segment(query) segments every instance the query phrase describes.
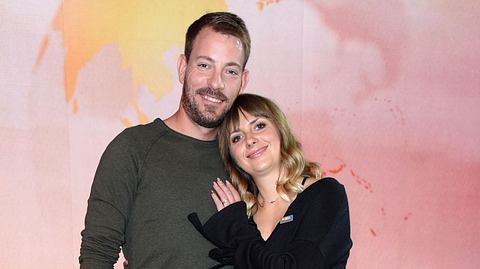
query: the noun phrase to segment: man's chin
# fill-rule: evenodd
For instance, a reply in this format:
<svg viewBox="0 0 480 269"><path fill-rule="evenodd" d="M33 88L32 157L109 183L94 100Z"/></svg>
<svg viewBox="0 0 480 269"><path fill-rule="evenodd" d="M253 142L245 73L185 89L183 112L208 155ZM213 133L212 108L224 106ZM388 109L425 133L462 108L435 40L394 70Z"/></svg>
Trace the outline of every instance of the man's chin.
<svg viewBox="0 0 480 269"><path fill-rule="evenodd" d="M203 103L196 103L198 106L192 107L185 106L185 109L190 116L191 119L197 124L203 127L208 128L215 128L219 126L223 120L226 113L225 103L223 102L218 104L212 105Z"/></svg>
<svg viewBox="0 0 480 269"><path fill-rule="evenodd" d="M218 117L219 114L221 114L221 112L226 110L224 102L218 103L213 103L209 102L208 104L204 103L203 106L204 114L214 117Z"/></svg>
<svg viewBox="0 0 480 269"><path fill-rule="evenodd" d="M203 127L208 128L215 128L219 126L222 122L224 117L223 115L219 115L215 114L214 116L210 114L210 115L207 116L203 115L202 117L195 119L196 123Z"/></svg>
<svg viewBox="0 0 480 269"><path fill-rule="evenodd" d="M221 121L199 121L201 122L197 122L197 124L205 128L216 128L223 122Z"/></svg>

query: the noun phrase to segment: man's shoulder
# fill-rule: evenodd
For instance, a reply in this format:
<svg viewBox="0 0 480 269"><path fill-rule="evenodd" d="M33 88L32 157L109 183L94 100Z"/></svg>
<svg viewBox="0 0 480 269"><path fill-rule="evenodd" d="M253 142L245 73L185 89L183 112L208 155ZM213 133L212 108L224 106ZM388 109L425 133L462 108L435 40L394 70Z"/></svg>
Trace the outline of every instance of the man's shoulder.
<svg viewBox="0 0 480 269"><path fill-rule="evenodd" d="M123 151L128 149L132 150L133 149L142 151L150 147L163 136L168 132L168 130L160 119L156 119L151 122L146 124L142 124L126 128L115 137L110 143L108 147L109 148L113 149L117 148Z"/></svg>
<svg viewBox="0 0 480 269"><path fill-rule="evenodd" d="M141 124L129 127L124 130L121 134L125 133L127 135L141 135L146 136L154 134L158 134L164 132L168 130L165 125L161 119L158 118L146 124Z"/></svg>
<svg viewBox="0 0 480 269"><path fill-rule="evenodd" d="M155 140L164 135L168 132L168 130L162 120L157 118L153 121L149 123L145 124L141 124L124 129L115 139L127 140L131 141L144 142Z"/></svg>

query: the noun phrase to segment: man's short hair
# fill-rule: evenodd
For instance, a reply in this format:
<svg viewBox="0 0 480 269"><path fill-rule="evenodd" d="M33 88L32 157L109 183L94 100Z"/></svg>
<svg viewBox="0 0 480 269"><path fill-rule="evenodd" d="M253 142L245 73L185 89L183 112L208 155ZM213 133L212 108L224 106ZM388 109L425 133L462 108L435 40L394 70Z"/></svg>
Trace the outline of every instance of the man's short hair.
<svg viewBox="0 0 480 269"><path fill-rule="evenodd" d="M247 62L250 54L251 42L248 30L243 20L238 16L232 13L226 12L214 12L212 13L207 13L192 23L189 27L186 34L185 47L184 53L187 61L188 62L191 52L193 48L193 44L198 34L203 28L210 27L216 32L229 35L236 37L241 41L244 51L244 59L243 68L245 68Z"/></svg>

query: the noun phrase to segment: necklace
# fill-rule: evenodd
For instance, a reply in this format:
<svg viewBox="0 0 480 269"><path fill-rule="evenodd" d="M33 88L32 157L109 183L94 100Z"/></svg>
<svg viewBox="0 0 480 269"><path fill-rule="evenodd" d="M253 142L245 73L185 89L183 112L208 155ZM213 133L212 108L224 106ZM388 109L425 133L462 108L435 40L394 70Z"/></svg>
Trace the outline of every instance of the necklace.
<svg viewBox="0 0 480 269"><path fill-rule="evenodd" d="M269 204L273 204L277 202L279 200L280 196L279 195L276 199L267 201ZM259 202L261 201L257 199L258 201L258 203L260 207L264 207L265 203L265 200L263 203ZM263 197L262 195L262 198L264 201Z"/></svg>

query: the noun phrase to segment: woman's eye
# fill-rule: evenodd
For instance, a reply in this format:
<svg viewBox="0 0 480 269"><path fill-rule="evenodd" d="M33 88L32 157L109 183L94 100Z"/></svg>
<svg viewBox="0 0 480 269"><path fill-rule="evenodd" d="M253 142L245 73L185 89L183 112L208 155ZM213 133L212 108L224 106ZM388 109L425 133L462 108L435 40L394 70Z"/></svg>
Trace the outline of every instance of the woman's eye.
<svg viewBox="0 0 480 269"><path fill-rule="evenodd" d="M259 130L257 129L262 129L266 127L266 124L261 122L259 124L258 122L255 126L256 129Z"/></svg>
<svg viewBox="0 0 480 269"><path fill-rule="evenodd" d="M231 142L233 143L237 143L240 139L242 137L238 136L235 136L231 138Z"/></svg>

